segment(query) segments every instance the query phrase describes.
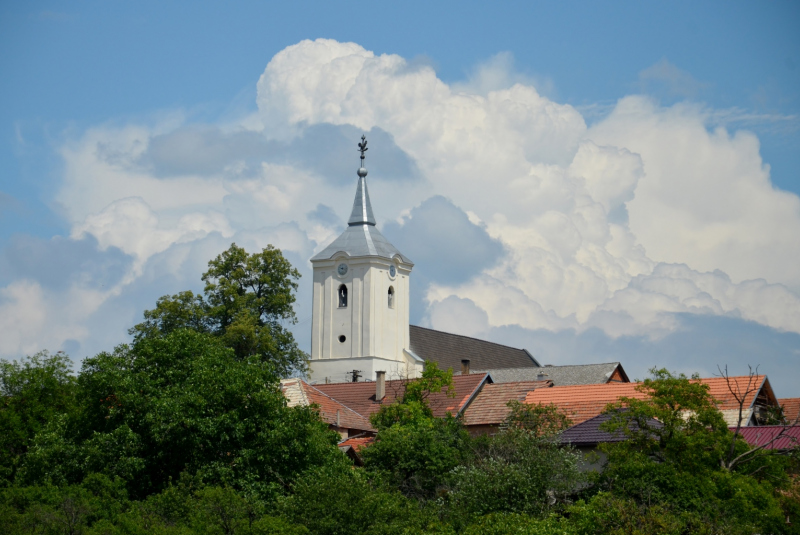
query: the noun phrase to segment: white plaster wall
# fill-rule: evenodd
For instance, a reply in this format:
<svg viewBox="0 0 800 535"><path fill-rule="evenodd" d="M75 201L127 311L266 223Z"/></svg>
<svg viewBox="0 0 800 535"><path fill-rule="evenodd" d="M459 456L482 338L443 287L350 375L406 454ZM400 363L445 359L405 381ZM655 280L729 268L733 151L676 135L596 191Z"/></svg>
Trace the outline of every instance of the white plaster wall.
<svg viewBox="0 0 800 535"><path fill-rule="evenodd" d="M312 369L321 369L317 361L331 359L347 359L372 357L400 363L403 368L409 365L416 370L417 364L409 361L404 352L410 343L409 326L409 286L411 266L394 263L398 271L393 279L389 274L389 267L393 262L383 258L371 257L355 258L337 255L334 259L314 262L312 315L311 360ZM348 289L348 307L338 307L338 289L343 283ZM345 276L338 276L337 267L343 261L349 268ZM394 308L388 306L388 290L391 285L394 289ZM352 371L353 367L341 363L336 366L336 372ZM343 334L346 338L344 343L338 340ZM349 370L338 370L342 365Z"/></svg>

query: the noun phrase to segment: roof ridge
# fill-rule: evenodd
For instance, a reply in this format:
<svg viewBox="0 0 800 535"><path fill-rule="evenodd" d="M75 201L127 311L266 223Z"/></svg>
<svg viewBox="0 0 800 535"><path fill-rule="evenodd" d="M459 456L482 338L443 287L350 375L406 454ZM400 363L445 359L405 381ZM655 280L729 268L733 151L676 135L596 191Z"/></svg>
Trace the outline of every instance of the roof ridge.
<svg viewBox="0 0 800 535"><path fill-rule="evenodd" d="M609 362L607 363L574 364L557 365L543 366L521 367L513 368L497 368L492 370L502 370L506 371L511 370L523 370L546 369L555 368L574 367L578 367L599 366L615 364L616 365L620 365L620 362ZM478 370L481 371L490 371L488 370Z"/></svg>
<svg viewBox="0 0 800 535"><path fill-rule="evenodd" d="M412 327L438 333L456 337L464 338L478 341L499 346L504 347L518 351L525 351L524 348L518 348L474 337L453 333L415 325L409 325L409 327Z"/></svg>

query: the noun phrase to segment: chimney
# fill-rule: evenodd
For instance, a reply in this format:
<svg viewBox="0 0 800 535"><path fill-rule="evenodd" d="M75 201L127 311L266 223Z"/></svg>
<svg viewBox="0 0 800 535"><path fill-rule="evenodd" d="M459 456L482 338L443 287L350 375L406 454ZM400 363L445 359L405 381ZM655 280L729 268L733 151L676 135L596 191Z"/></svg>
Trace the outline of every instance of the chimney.
<svg viewBox="0 0 800 535"><path fill-rule="evenodd" d="M461 374L464 375L469 375L470 373L470 360L468 359L462 359L461 362Z"/></svg>
<svg viewBox="0 0 800 535"><path fill-rule="evenodd" d="M385 371L376 371L376 392L375 397L376 401L381 401L385 396Z"/></svg>

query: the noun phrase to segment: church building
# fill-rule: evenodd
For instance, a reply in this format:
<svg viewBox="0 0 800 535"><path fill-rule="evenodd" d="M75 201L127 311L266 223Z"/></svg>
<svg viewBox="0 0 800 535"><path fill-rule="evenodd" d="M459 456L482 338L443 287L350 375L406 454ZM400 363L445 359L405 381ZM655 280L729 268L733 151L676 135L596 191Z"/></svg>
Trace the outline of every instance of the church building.
<svg viewBox="0 0 800 535"><path fill-rule="evenodd" d="M313 270L313 294L310 378L315 383L356 382L360 380L375 381L379 372L384 372L387 379L416 378L423 372L425 360L436 361L443 369L452 368L457 371L471 364L476 369L527 368L541 366L528 351L472 338L409 325L410 287L414 263L386 239L377 228L369 196L364 163L367 141L363 135L360 145L362 166L357 170L358 181L353 206L346 231L311 259Z"/></svg>

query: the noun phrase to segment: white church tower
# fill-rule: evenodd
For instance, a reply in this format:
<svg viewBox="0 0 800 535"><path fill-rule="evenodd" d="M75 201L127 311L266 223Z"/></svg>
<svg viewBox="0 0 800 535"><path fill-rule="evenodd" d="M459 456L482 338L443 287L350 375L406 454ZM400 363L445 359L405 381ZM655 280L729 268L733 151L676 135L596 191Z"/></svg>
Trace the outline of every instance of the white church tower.
<svg viewBox="0 0 800 535"><path fill-rule="evenodd" d="M423 361L410 350L409 317L409 277L414 264L393 246L377 229L368 194L364 161L367 142L364 135L360 144L361 166L357 172L359 179L352 211L346 230L327 247L311 259L313 270L313 296L310 379L317 382L344 382L376 379L376 372L385 372L388 378L419 377L423 368Z"/></svg>

